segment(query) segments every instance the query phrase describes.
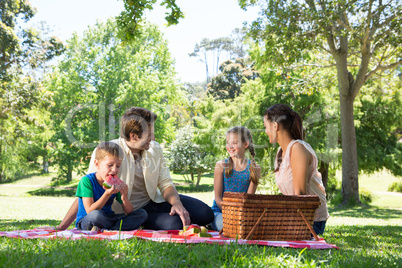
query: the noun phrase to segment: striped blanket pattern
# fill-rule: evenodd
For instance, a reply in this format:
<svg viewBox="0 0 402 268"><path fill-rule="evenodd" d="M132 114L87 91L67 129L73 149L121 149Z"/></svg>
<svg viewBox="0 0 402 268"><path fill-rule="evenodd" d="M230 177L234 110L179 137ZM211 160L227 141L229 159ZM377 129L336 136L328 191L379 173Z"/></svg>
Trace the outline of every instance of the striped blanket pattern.
<svg viewBox="0 0 402 268"><path fill-rule="evenodd" d="M179 234L179 230L159 231L141 229L143 230L125 231L109 231L105 230L101 231L86 231L74 229L70 229L62 231L58 231L44 228L37 228L39 229L10 231L0 232L0 236L13 238L32 239L66 239L75 240L80 239L119 240L137 238L158 242L179 243L197 243L220 244L222 245L235 243L240 244L254 245L255 244L265 246L299 248L318 249L339 249L336 245L326 243L321 237L319 241L312 240L300 241L276 241L254 240L233 239L220 236L218 232L210 231L209 232L213 237L186 237Z"/></svg>

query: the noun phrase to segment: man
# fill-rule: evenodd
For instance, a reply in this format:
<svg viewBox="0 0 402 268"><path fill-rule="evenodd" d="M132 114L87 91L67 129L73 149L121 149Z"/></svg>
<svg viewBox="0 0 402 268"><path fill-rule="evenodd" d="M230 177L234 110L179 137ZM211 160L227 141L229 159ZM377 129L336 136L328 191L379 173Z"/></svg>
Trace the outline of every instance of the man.
<svg viewBox="0 0 402 268"><path fill-rule="evenodd" d="M147 109L136 107L132 107L123 114L121 121L121 134L119 139L111 141L120 146L123 150L123 158L118 177L128 185L128 197L135 210L141 208L148 212L148 220L144 223L146 229L165 230L181 229L186 225L193 223L201 225L206 225L212 222L214 216L210 207L201 201L191 197L179 195L170 176L169 171L164 158L162 148L158 143L154 141L154 125L157 115ZM62 222L56 228L64 231L75 219L78 207L78 198L70 208ZM95 149L91 158L88 174L95 171L94 159ZM112 208L117 213L121 213L118 206L114 204Z"/></svg>

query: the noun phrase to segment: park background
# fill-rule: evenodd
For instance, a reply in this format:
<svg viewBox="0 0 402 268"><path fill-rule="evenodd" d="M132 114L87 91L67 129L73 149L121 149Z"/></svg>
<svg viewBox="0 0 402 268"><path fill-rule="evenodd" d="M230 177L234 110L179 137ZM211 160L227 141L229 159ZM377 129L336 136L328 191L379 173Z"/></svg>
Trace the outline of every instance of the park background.
<svg viewBox="0 0 402 268"><path fill-rule="evenodd" d="M350 264L373 265L388 267L401 265L401 193L401 122L401 4L397 1L387 1L384 7L364 1L357 1L354 6L343 6L334 1L333 6L351 14L352 21L338 24L339 34L334 40L340 44L335 50L342 50L343 34L348 35L347 71L348 86L360 80L365 25L357 18L366 14L358 10L385 10L390 19L368 25L383 25L385 30L373 35L374 43L363 83L352 95L353 128L346 129L355 134L356 160L351 152L345 153L345 141L342 130L342 85L344 81L338 59L318 29L313 23L295 29L291 19L286 23L279 19L278 10L289 12L289 18L299 18L292 5L269 9L256 1L260 13L253 12L248 23L233 29L225 35L211 36L206 34L191 44L191 49L178 48L187 55L186 69L197 74L197 78L186 78L181 70L178 74L170 42L164 37L174 33L187 42L186 33L178 27L186 22L176 8L165 24L180 24L167 27L123 16L106 18L60 40L44 22L28 23L35 17L27 1L10 1L1 2L2 33L1 42L0 193L0 230L24 229L42 225L57 225L72 202L78 180L85 174L91 152L100 141L117 138L119 134L119 118L126 109L132 106L145 107L157 113L156 140L163 145L166 158L179 192L197 197L211 205L213 197L213 168L216 161L225 158L225 132L232 126L243 125L252 130L256 152L256 160L262 167L263 179L257 193L278 194L272 172L277 147L270 145L263 127L262 116L266 108L275 103L286 103L299 112L304 121L306 139L318 154L320 171L327 189L331 215L325 239L342 247L340 252L305 253L295 250L268 249L275 265L293 264L297 266ZM58 248L68 247L67 243L43 245L33 241L23 243L3 238L0 262L7 264L28 252L27 256L41 263L36 250L44 249L47 264L57 257ZM271 262L261 257L261 248L234 248L216 249L217 266L235 264L242 266L253 263L263 266ZM140 265L150 261L161 265L178 258L191 266L208 265L192 255L206 251L201 244L192 248L196 252L181 256L183 248L170 247L175 252L171 258L161 259L145 254L136 259L128 252L116 259L119 264L128 263ZM132 1L119 1L126 13L144 11ZM169 247L135 242L137 247L153 247L157 253ZM116 251L116 243L105 248L95 243L95 250ZM146 11L160 19L161 15L158 5L154 3L155 10ZM298 6L303 9L300 16L308 14L306 6ZM357 162L359 169L343 165ZM209 20L207 14L203 14L200 24ZM76 265L85 265L84 259L77 259ZM328 18L338 17L334 13L325 13ZM317 25L324 23L323 16L319 16ZM240 1L242 7L254 2ZM94 256L92 260L96 263L103 258ZM186 264L174 262L170 266L181 266ZM127 241L122 249L132 247Z"/></svg>

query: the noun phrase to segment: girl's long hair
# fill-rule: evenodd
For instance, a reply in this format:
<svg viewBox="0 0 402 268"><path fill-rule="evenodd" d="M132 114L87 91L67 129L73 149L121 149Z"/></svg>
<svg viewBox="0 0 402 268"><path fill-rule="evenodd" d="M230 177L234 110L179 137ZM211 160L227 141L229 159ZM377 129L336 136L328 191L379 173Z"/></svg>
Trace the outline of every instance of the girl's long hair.
<svg viewBox="0 0 402 268"><path fill-rule="evenodd" d="M256 163L254 159L255 153L253 141L251 133L251 131L245 127L241 126L235 126L227 131L226 135L231 134L237 134L239 138L240 136L241 138L241 142L244 143L248 141L250 143L249 144L248 148L251 156L250 171L250 178L252 182L256 185L258 185L260 177L260 176L256 171ZM226 177L230 177L232 173L234 164L232 159L230 156L229 159L228 167L225 168L225 173Z"/></svg>
<svg viewBox="0 0 402 268"><path fill-rule="evenodd" d="M283 104L276 104L266 109L264 116L267 116L268 121L272 122L276 122L286 131L291 135L292 139L297 139L304 140L304 134L302 125L302 121L300 115L293 110L287 105ZM277 156L278 161L278 165L274 172L280 171L278 170L282 162L282 148L280 149Z"/></svg>

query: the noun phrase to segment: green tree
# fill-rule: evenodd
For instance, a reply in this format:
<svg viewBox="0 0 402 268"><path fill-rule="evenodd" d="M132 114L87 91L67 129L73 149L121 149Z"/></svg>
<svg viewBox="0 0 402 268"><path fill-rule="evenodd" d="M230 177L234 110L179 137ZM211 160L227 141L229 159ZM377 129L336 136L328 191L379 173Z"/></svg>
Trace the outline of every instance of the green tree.
<svg viewBox="0 0 402 268"><path fill-rule="evenodd" d="M117 24L119 27L118 37L125 42L130 42L143 33L141 26L142 19L146 10L152 10L157 1L155 0L124 0L124 6L125 10L117 17ZM176 24L179 22L179 19L184 18L184 14L176 4L176 0L165 0L160 3L161 6L165 6L165 8L170 10L170 13L166 12L165 20L166 20L168 26Z"/></svg>
<svg viewBox="0 0 402 268"><path fill-rule="evenodd" d="M199 61L205 64L206 72L206 80L208 84L210 78L209 71L208 56L209 52L213 50L211 42L208 38L203 38L199 44L197 42L192 53L189 53L189 56L192 57L197 57Z"/></svg>
<svg viewBox="0 0 402 268"><path fill-rule="evenodd" d="M212 78L210 83L208 85L208 93L212 95L216 99L233 99L239 95L241 91L241 86L248 80L255 80L258 76L258 72L254 69L252 64L249 58L239 58L234 61L228 60L221 64L219 68L221 72Z"/></svg>
<svg viewBox="0 0 402 268"><path fill-rule="evenodd" d="M196 57L199 61L204 63L206 68L206 80L209 84L211 76L215 76L219 73L221 56L225 56L225 59L234 60L241 58L246 57L245 40L245 35L244 30L239 29L235 29L230 37L222 37L214 39L203 38L200 43L196 43L193 53L189 53L189 57ZM212 71L210 75L210 62L212 59Z"/></svg>
<svg viewBox="0 0 402 268"><path fill-rule="evenodd" d="M184 127L176 131L176 139L170 144L168 156L170 169L176 172L179 172L185 175L190 173L191 178L191 182L195 183L198 188L202 175L206 172L212 170L211 166L208 162L208 158L211 158L211 153L201 149L200 145L196 144L194 141L194 130L188 127ZM195 174L198 177L195 181Z"/></svg>
<svg viewBox="0 0 402 268"><path fill-rule="evenodd" d="M286 103L299 111L303 119L307 134L307 141L313 146L319 159L319 169L323 176L325 184L332 174L331 167L336 167L338 152L338 137L339 117L335 108L334 101L331 73L320 73L320 79L315 83L302 83L308 72L299 70L283 74L274 69L266 68L260 70L260 76L254 80L249 80L241 86L241 93L232 100L216 100L211 96L199 101L198 106L200 114L194 118L197 124L194 141L207 150L213 153L217 160L227 157L227 153L225 149L225 133L231 127L238 125L244 125L252 131L256 152L256 160L262 167L262 171L266 182L272 184L272 194L277 191L272 174L277 147L270 144L264 130L262 116L266 108L275 103Z"/></svg>
<svg viewBox="0 0 402 268"><path fill-rule="evenodd" d="M264 16L255 21L252 26L252 34L255 40L264 44L264 49L260 58L262 62L275 62L289 69L308 63L315 64L306 60L306 53L320 51L327 54L328 65L336 68L340 102L340 113L342 140L342 188L343 202L355 201L359 202L358 171L358 162L355 127L354 122L354 101L363 85L380 72L385 74L402 64L401 55L402 8L401 1L379 1L272 1L268 1L262 11ZM257 0L240 0L241 7L257 4Z"/></svg>
<svg viewBox="0 0 402 268"><path fill-rule="evenodd" d="M27 124L34 126L39 124L36 120L35 116L29 113L33 109L46 108L48 100L42 97L46 96L40 83L41 76L36 73L44 73L44 67L46 62L59 55L64 51L64 45L55 37L49 37L40 30L32 28L23 28L25 22L32 18L35 13L35 9L30 5L28 1L10 0L0 1L0 119L0 181L4 178L13 178L18 177L16 171L22 170L28 161L20 154L24 149L24 145L29 137L29 133L25 131ZM19 18L21 25L16 25Z"/></svg>
<svg viewBox="0 0 402 268"><path fill-rule="evenodd" d="M357 123L356 128L356 137L359 148L358 152L359 168L369 173L380 171L384 168L389 169L395 176L402 176L402 170L400 158L402 160L402 143L398 141L398 133L402 128L401 120L402 116L402 103L400 90L391 90L401 88L401 81L397 78L379 82L370 83L366 86L362 88L362 92L356 99L357 104L355 108L356 119Z"/></svg>
<svg viewBox="0 0 402 268"><path fill-rule="evenodd" d="M16 26L17 20L21 15L24 22L26 22L34 16L35 10L30 4L27 0L5 0L0 2L0 45L0 77L3 82L7 76L7 70L11 68L14 62L16 62L21 52L21 40L16 32Z"/></svg>
<svg viewBox="0 0 402 268"><path fill-rule="evenodd" d="M141 29L141 35L129 44L123 45L115 32L116 22L110 19L105 23L99 23L85 31L82 37L75 35L67 42L69 46L64 57L49 77L48 90L54 93L53 98L55 104L52 110L53 127L56 133L52 138L53 146L53 154L65 178L71 179L73 170L80 172L86 170L88 163L88 156L96 145L101 141L117 138L120 132L119 125L119 119L126 109L133 106L146 107L159 115L156 123L156 140L160 142L173 140L173 133L167 107L180 103L183 98L178 90L173 63L166 42L157 27L146 23Z"/></svg>

